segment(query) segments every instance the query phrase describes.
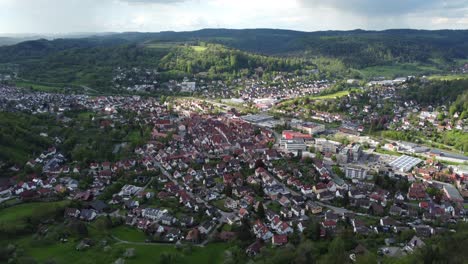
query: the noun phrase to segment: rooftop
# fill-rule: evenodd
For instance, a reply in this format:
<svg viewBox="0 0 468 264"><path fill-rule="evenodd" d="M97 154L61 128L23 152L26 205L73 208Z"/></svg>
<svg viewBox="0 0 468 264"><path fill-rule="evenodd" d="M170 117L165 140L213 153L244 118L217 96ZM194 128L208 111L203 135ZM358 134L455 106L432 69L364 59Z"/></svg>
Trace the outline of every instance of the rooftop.
<svg viewBox="0 0 468 264"><path fill-rule="evenodd" d="M389 165L400 171L405 172L409 171L410 170L415 166L424 161L420 160L422 159L411 157L412 156L403 155L393 161L389 163Z"/></svg>

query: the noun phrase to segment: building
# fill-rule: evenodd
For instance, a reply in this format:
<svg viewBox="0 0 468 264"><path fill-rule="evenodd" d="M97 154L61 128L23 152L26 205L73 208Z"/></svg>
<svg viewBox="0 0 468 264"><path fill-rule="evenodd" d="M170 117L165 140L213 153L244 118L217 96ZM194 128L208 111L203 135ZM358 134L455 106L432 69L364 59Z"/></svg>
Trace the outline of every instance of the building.
<svg viewBox="0 0 468 264"><path fill-rule="evenodd" d="M320 124L312 122L293 122L291 125L291 127L295 128L311 135L312 135L324 132L325 130L325 126L322 124Z"/></svg>
<svg viewBox="0 0 468 264"><path fill-rule="evenodd" d="M245 121L256 124L273 120L275 118L272 116L259 114L257 115L250 115L242 116L241 118Z"/></svg>
<svg viewBox="0 0 468 264"><path fill-rule="evenodd" d="M337 155L337 161L340 163L357 162L362 156L362 149L360 145L358 144L353 144L355 145L344 147Z"/></svg>
<svg viewBox="0 0 468 264"><path fill-rule="evenodd" d="M412 157L405 155L403 155L388 164L391 166L396 170L400 171L401 172L407 172L420 163L423 162L421 159Z"/></svg>
<svg viewBox="0 0 468 264"><path fill-rule="evenodd" d="M298 132L290 130L284 130L282 133L282 139L285 140L301 139L308 140L312 140L313 136L309 134L305 134Z"/></svg>
<svg viewBox="0 0 468 264"><path fill-rule="evenodd" d="M284 143L285 149L289 151L305 151L307 148L306 143L305 145L304 139L295 139L291 140L286 140Z"/></svg>
<svg viewBox="0 0 468 264"><path fill-rule="evenodd" d="M357 166L347 166L345 172L345 176L350 179L354 179L363 180L367 178L367 170L364 169L364 168Z"/></svg>
<svg viewBox="0 0 468 264"><path fill-rule="evenodd" d="M451 201L458 202L462 203L464 200L460 193L458 191L455 187L449 184L444 184L443 190L445 194Z"/></svg>
<svg viewBox="0 0 468 264"><path fill-rule="evenodd" d="M196 90L196 84L195 82L191 82L185 81L181 83L181 91L184 92L192 92Z"/></svg>
<svg viewBox="0 0 468 264"><path fill-rule="evenodd" d="M341 143L329 140L322 138L318 138L316 139L315 140L315 149L321 152L332 153L336 153L337 151L341 145Z"/></svg>

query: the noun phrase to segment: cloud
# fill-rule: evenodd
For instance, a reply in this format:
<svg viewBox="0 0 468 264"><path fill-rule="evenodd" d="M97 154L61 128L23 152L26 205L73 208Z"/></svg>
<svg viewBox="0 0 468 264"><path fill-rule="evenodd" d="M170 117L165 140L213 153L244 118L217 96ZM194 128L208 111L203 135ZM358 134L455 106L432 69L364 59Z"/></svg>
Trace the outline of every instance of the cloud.
<svg viewBox="0 0 468 264"><path fill-rule="evenodd" d="M153 31L173 30L178 31L217 27L236 28L278 28L309 31L337 29L342 30L359 28L375 30L393 28L421 28L430 29L451 28L468 29L468 0L98 0L0 0L0 33L51 33L121 31Z"/></svg>
<svg viewBox="0 0 468 264"><path fill-rule="evenodd" d="M120 0L120 1L129 3L134 4L167 4L165 5L180 3L187 2L190 0Z"/></svg>
<svg viewBox="0 0 468 264"><path fill-rule="evenodd" d="M447 11L454 12L463 10L468 8L468 0L453 0L449 1L433 0L355 0L298 0L301 5L308 8L321 7L335 9L345 13L351 13L373 17L378 16L401 16L414 13L419 13L431 10L437 10L447 12Z"/></svg>

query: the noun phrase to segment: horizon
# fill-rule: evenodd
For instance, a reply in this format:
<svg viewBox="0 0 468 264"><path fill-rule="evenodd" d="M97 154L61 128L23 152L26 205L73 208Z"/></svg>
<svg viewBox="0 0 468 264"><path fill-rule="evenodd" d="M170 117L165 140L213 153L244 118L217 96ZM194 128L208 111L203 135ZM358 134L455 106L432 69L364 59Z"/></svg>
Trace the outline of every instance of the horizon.
<svg viewBox="0 0 468 264"><path fill-rule="evenodd" d="M192 31L207 28L251 29L266 28L311 32L333 30L346 31L361 28L366 30L407 29L439 30L444 29L468 29L468 1L464 0L445 1L433 0L398 0L394 1L358 0L293 0L289 1L275 0L239 0L234 2L227 0L103 0L98 2L90 0L26 0L22 1L0 0L0 35L17 34L23 35L34 34L58 35L63 34L114 32L130 32Z"/></svg>
<svg viewBox="0 0 468 264"><path fill-rule="evenodd" d="M29 33L0 33L0 37L11 38L51 37L64 38L68 37L73 38L90 37L94 35L98 36L102 35L125 34L135 33L140 34L154 34L172 32L177 33L190 32L194 32L206 30L235 30L239 31L250 30L267 30L290 31L304 33L333 32L353 32L357 31L372 32L376 32L395 31L399 30L418 31L468 31L468 29L455 29L447 28L435 29L413 28L391 28L375 30L358 28L354 29L344 30L335 29L321 30L308 31L291 29L277 28L199 28L201 29L187 30L175 30L153 31L110 31L106 32L102 31L90 32L75 32L53 33L49 32Z"/></svg>

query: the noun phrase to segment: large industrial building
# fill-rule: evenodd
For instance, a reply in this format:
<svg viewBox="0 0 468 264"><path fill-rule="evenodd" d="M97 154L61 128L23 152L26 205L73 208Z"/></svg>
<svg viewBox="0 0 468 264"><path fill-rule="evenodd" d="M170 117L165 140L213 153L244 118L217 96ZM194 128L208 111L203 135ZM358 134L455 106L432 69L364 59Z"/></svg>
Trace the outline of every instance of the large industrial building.
<svg viewBox="0 0 468 264"><path fill-rule="evenodd" d="M402 156L401 156L389 163L389 165L393 167L394 169L399 171L402 172L407 172L420 163L424 161L421 159L405 155L404 155Z"/></svg>

